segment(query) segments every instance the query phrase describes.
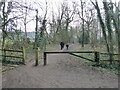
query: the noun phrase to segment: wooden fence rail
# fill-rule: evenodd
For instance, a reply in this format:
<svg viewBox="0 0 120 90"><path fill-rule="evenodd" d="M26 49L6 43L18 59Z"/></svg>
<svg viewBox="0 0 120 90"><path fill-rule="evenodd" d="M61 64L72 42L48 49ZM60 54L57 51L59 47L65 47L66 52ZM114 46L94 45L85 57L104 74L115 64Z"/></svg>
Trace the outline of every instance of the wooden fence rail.
<svg viewBox="0 0 120 90"><path fill-rule="evenodd" d="M99 64L100 60L100 54L104 54L109 55L109 53L102 53L95 51L67 51L61 52L63 51L56 52L58 51L51 52L47 51L45 52L44 53L44 67L47 63L47 54L56 54L67 53L71 55L79 57L90 61L95 62ZM93 53L94 55L94 60L87 58L79 55L73 54L76 53ZM114 61L120 62L120 60L116 60ZM114 55L120 55L120 54L111 54ZM111 60L107 60L105 61L109 61Z"/></svg>
<svg viewBox="0 0 120 90"><path fill-rule="evenodd" d="M57 54L66 53L79 57L90 61L99 63L99 52L93 51L67 51L61 52L63 51L55 52L56 51L52 52L47 51L45 52L44 53L44 65L48 64L47 63L47 54ZM73 54L76 53L93 53L95 55L95 59L93 60L79 55Z"/></svg>
<svg viewBox="0 0 120 90"><path fill-rule="evenodd" d="M120 56L120 54L108 53L100 53L100 55L109 55L116 56ZM104 61L109 61L111 65L113 62L113 61L115 62L119 62L120 64L120 58L118 58L118 60L109 60L111 59L107 60L101 60Z"/></svg>
<svg viewBox="0 0 120 90"><path fill-rule="evenodd" d="M0 49L0 50L4 52L4 55L0 55L0 56L4 57L5 61L6 59L6 57L18 58L22 59L22 63L25 64L25 59L26 55L25 54L25 48L23 46L22 50L12 50L4 49ZM7 55L6 51L7 52L17 52L22 54L22 56L15 56Z"/></svg>
<svg viewBox="0 0 120 90"><path fill-rule="evenodd" d="M101 53L99 54L110 55L110 54L113 55L120 55L120 54L116 54L110 53Z"/></svg>
<svg viewBox="0 0 120 90"><path fill-rule="evenodd" d="M87 58L79 55L73 54L75 53L68 53L71 55L82 58L90 61L94 62L94 60Z"/></svg>

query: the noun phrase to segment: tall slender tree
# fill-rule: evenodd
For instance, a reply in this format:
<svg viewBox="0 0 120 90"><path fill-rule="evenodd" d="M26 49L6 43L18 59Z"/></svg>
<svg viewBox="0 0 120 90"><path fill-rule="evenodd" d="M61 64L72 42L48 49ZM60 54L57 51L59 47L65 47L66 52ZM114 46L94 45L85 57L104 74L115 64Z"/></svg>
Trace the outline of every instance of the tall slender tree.
<svg viewBox="0 0 120 90"><path fill-rule="evenodd" d="M104 23L100 12L100 8L99 8L97 0L95 0L95 4L93 1L91 1L95 8L96 9L98 18L101 26L103 35L105 40L106 47L108 52L110 52L109 46L107 38L106 30L105 23Z"/></svg>
<svg viewBox="0 0 120 90"><path fill-rule="evenodd" d="M112 36L114 35L112 35L113 31L112 33L111 21L111 17L110 10L108 6L109 2L108 4L107 1L105 1L103 2L106 18L105 16L106 20L106 23L108 31L108 37L110 50L109 52L110 54L110 59L111 63L110 61L111 64L113 60L113 56L112 53L114 53L113 48L113 40Z"/></svg>
<svg viewBox="0 0 120 90"><path fill-rule="evenodd" d="M82 38L82 47L84 47L84 20L82 19L82 28L83 33ZM80 0L81 4L81 9L82 13L81 11L82 15L82 18L85 17L84 16L84 12L83 14L84 10L83 12L84 7L83 9L84 5L84 2L81 0Z"/></svg>

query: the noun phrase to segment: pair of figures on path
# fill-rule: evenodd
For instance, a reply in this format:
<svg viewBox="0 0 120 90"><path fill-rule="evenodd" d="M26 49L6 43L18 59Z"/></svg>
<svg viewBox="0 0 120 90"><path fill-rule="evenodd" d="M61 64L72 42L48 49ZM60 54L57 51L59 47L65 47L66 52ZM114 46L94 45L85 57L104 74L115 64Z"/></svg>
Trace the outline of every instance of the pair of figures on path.
<svg viewBox="0 0 120 90"><path fill-rule="evenodd" d="M64 48L65 43L64 42L60 42L61 50ZM70 44L66 44L66 47L68 51L69 45Z"/></svg>

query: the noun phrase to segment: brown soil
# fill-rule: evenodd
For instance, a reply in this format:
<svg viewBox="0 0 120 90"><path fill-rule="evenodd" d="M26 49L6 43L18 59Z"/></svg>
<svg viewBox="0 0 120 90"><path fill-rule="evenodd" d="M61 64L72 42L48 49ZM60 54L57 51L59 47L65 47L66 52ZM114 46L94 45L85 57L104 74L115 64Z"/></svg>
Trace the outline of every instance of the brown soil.
<svg viewBox="0 0 120 90"><path fill-rule="evenodd" d="M5 88L118 88L118 76L112 73L104 72L99 71L83 63L79 60L74 57L75 56L71 56L68 54L56 54L48 55L47 60L48 60L48 64L45 66L43 66L43 61L42 59L39 63L39 66L35 67L34 64L35 59L34 58L34 54L35 53L31 54L31 58L26 61L26 65L22 65L18 68L8 71L2 75L2 87ZM71 51L73 47L76 47L77 49L77 45L71 45L70 48ZM64 48L63 52L65 50ZM55 50L58 51L60 50Z"/></svg>

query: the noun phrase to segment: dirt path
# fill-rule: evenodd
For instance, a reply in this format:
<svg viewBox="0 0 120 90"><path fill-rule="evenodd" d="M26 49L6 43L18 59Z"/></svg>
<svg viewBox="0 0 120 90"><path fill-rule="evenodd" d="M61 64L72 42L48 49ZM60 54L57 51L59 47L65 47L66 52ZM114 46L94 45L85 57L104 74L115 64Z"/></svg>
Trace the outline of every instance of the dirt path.
<svg viewBox="0 0 120 90"><path fill-rule="evenodd" d="M41 62L38 67L33 66L34 64L34 57L33 57L27 61L27 65L23 66L20 67L13 70L9 71L4 74L2 78L3 88L118 88L118 76L111 73L104 73L96 70L82 63L78 60L74 58L74 57L67 54L53 54L55 55L50 55L47 57L48 61L48 65L47 66L43 66ZM72 44L70 49L74 48Z"/></svg>

